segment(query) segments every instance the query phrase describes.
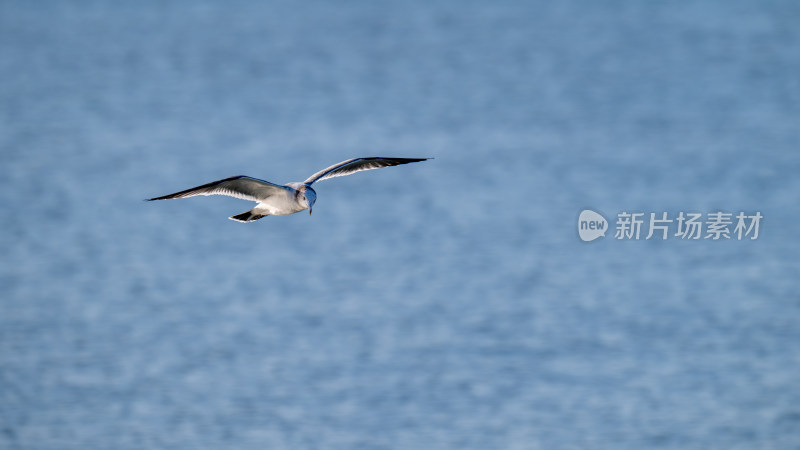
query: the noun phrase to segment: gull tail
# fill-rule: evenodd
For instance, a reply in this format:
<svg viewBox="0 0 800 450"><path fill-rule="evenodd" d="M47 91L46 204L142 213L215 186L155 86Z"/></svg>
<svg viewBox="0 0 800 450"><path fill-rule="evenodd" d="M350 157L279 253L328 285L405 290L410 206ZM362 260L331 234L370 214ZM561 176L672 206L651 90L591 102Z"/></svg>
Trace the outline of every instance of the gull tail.
<svg viewBox="0 0 800 450"><path fill-rule="evenodd" d="M269 214L259 214L254 212L254 210L250 210L230 217L229 219L240 222L249 222L257 220L263 218Z"/></svg>

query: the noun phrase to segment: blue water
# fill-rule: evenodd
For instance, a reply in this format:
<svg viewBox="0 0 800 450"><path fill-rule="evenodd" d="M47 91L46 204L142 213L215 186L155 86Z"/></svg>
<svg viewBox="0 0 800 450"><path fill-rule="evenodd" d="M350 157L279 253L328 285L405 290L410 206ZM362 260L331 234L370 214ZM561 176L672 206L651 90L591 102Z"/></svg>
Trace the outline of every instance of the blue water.
<svg viewBox="0 0 800 450"><path fill-rule="evenodd" d="M788 449L800 447L800 244L796 238L800 216L800 4L794 1L604 2L212 2L0 2L0 449L643 449ZM431 161L320 182L313 216L304 213L243 224L226 219L252 204L215 196L151 203L140 200L241 173L282 183L302 180L321 168L352 156L436 157ZM576 219L584 207L604 213L612 226L619 211L762 213L757 240L614 240L613 233L588 244L578 239Z"/></svg>

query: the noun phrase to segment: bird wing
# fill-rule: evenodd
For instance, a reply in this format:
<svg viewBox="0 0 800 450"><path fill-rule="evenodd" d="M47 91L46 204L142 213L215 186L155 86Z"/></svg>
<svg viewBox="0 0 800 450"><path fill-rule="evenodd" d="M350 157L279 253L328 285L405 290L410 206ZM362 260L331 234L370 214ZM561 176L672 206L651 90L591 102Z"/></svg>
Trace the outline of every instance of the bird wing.
<svg viewBox="0 0 800 450"><path fill-rule="evenodd" d="M304 184L309 186L315 182L331 178L348 175L356 172L381 168L423 161L429 158L398 158L376 157L363 157L350 159L331 166L320 171L314 174L307 179Z"/></svg>
<svg viewBox="0 0 800 450"><path fill-rule="evenodd" d="M148 201L190 197L200 195L206 196L213 195L223 195L246 200L257 201L261 201L278 192L289 189L286 187L274 184L267 181L241 175L216 181L182 191L164 196L147 199Z"/></svg>

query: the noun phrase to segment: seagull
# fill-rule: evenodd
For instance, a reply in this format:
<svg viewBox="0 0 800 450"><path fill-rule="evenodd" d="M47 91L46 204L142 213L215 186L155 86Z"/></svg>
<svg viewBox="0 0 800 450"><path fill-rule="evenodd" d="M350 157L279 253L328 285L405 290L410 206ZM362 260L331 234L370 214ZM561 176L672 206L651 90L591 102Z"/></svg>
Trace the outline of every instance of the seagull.
<svg viewBox="0 0 800 450"><path fill-rule="evenodd" d="M308 209L310 215L317 196L311 185L316 182L331 178L349 175L357 172L423 161L430 158L361 157L346 160L315 173L303 182L291 182L284 185L279 185L264 180L242 175L227 178L171 194L147 199L147 201L183 198L197 196L221 195L258 202L253 209L230 217L229 219L240 222L251 222L269 215L289 215Z"/></svg>

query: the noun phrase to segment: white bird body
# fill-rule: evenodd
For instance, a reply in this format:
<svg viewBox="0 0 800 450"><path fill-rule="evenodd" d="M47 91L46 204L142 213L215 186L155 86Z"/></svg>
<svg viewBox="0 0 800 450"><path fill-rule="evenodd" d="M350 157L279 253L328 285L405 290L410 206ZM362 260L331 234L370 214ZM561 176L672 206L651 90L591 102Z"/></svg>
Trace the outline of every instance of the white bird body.
<svg viewBox="0 0 800 450"><path fill-rule="evenodd" d="M223 195L258 202L254 208L241 214L234 215L229 219L243 222L248 222L257 220L268 215L284 215L293 214L308 209L310 214L316 199L316 191L310 187L315 182L330 178L347 175L360 171L411 163L427 160L429 158L400 158L366 157L347 160L324 169L312 175L304 182L295 182L279 185L263 180L241 175L223 179L175 193L148 199L148 201L190 197L200 195Z"/></svg>
<svg viewBox="0 0 800 450"><path fill-rule="evenodd" d="M307 194L309 187L297 182L292 182L282 186L284 189L276 192L265 200L258 203L254 209L266 211L270 215L286 215L299 212L309 208L309 206L302 206L304 205L296 200L300 194Z"/></svg>
<svg viewBox="0 0 800 450"><path fill-rule="evenodd" d="M268 197L263 199L259 199L257 204L252 210L254 214L263 216L270 215L287 215L299 212L310 208L297 199L301 193L306 193L308 190L302 190L302 186L290 186L302 183L290 183L284 186L280 186L284 189L277 190Z"/></svg>

